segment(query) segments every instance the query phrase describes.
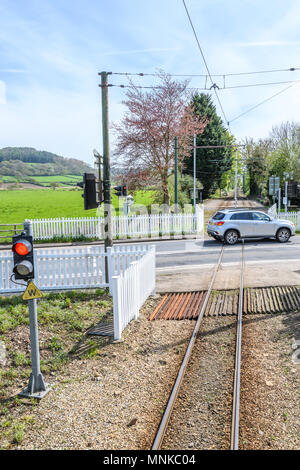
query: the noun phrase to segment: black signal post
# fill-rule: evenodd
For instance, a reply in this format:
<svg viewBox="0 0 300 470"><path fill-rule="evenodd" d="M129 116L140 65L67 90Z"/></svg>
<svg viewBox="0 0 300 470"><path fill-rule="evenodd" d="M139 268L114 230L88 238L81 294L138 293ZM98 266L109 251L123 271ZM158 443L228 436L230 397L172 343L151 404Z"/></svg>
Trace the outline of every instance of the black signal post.
<svg viewBox="0 0 300 470"><path fill-rule="evenodd" d="M24 231L19 235L13 236L12 244L13 260L14 264L13 269L13 275L16 280L25 280L27 283L27 288L23 296L23 300L28 300L29 320L32 369L28 385L18 395L22 397L41 399L49 392L51 386L45 383L40 367L39 345L38 334L37 303L37 299L42 295L35 285L32 280L35 276L34 269L34 261L33 238L32 224L29 222L24 222Z"/></svg>

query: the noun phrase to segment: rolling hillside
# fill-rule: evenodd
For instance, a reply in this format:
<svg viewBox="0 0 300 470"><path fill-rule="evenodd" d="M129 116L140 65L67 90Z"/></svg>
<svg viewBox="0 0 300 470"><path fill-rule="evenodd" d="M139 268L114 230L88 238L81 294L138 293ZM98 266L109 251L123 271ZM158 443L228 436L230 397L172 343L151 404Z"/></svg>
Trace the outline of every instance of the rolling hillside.
<svg viewBox="0 0 300 470"><path fill-rule="evenodd" d="M81 177L84 172L93 172L92 168L82 161L72 158L67 158L45 151L39 151L33 148L17 147L7 147L0 150L0 183L29 183L41 186L49 186L53 183L65 185L74 185Z"/></svg>

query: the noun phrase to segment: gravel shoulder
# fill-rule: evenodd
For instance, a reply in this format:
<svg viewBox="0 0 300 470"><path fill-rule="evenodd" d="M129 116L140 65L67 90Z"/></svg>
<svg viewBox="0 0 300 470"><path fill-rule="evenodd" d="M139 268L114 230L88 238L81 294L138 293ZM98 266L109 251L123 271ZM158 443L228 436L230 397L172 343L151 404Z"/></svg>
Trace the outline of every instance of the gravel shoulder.
<svg viewBox="0 0 300 470"><path fill-rule="evenodd" d="M241 434L240 439L240 449L266 450L299 449L300 437L299 403L300 381L300 361L296 362L296 348L300 349L300 313L291 313L276 315L248 315L244 317L243 332L242 361L241 390L240 425Z"/></svg>
<svg viewBox="0 0 300 470"><path fill-rule="evenodd" d="M175 378L194 324L192 321L171 322L165 321L149 322L148 317L158 300L150 299L145 305L138 320L131 323L123 334L124 342L115 344L108 342L102 346L98 357L94 359L72 361L61 374L57 374L54 389L35 407L30 410L32 421L27 428L26 434L17 449L75 449L130 450L150 448L172 385Z"/></svg>

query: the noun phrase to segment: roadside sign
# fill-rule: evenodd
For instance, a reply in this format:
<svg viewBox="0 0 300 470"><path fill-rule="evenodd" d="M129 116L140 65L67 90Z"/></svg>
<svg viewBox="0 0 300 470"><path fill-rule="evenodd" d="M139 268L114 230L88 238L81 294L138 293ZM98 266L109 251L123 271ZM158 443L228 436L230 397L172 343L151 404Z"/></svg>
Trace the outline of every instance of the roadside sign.
<svg viewBox="0 0 300 470"><path fill-rule="evenodd" d="M298 195L298 182L296 181L289 181L288 183L287 194L288 192L288 197L296 198Z"/></svg>
<svg viewBox="0 0 300 470"><path fill-rule="evenodd" d="M40 298L42 297L42 295L41 291L37 288L33 282L30 282L27 287L22 297L24 301L25 300L30 300Z"/></svg>
<svg viewBox="0 0 300 470"><path fill-rule="evenodd" d="M271 176L273 177L269 177L269 195L271 196L275 196L280 186L280 179L279 177Z"/></svg>

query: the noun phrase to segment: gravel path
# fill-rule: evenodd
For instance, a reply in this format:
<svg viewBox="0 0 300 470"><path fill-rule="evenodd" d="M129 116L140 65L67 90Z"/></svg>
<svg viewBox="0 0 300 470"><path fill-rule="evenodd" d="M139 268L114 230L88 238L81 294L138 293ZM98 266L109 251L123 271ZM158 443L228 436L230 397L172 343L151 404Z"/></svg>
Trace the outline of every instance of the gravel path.
<svg viewBox="0 0 300 470"><path fill-rule="evenodd" d="M185 378L172 414L162 449L200 450L209 449L230 449L230 433L232 398L232 391L234 364L235 338L236 322L235 317L205 318L190 361L187 369Z"/></svg>
<svg viewBox="0 0 300 470"><path fill-rule="evenodd" d="M240 449L299 449L300 437L299 402L300 364L293 361L294 353L293 345L298 341L298 346L300 350L300 313L295 313L275 315L248 315L244 317L243 334L241 391L240 426L241 431L240 442Z"/></svg>

